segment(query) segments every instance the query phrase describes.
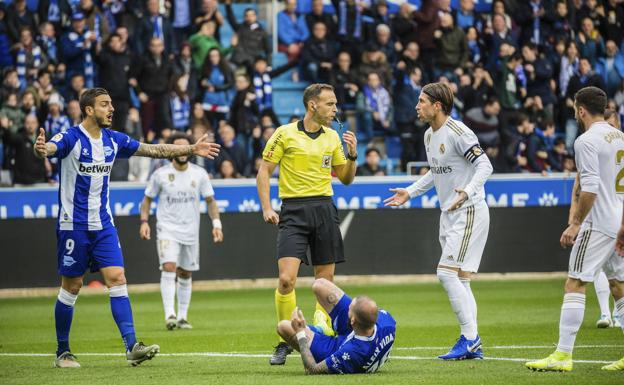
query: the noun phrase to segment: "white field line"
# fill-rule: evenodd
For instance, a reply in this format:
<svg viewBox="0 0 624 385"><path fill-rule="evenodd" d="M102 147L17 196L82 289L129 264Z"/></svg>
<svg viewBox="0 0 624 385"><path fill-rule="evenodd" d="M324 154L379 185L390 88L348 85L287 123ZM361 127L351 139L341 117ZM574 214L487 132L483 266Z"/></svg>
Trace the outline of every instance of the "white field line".
<svg viewBox="0 0 624 385"><path fill-rule="evenodd" d="M215 352L187 352L185 353L160 353L159 356L166 357L209 357L232 358L267 358L272 355L268 354L227 353ZM0 353L0 357L52 357L56 354L50 353ZM415 361L420 360L439 360L439 358L432 356L401 356L393 355L390 359ZM498 357L486 357L485 360L494 361L500 361L523 362L534 360L534 358L520 358ZM125 353L77 353L77 356L116 357L124 357ZM593 360L575 360L574 363L603 364L607 364L613 361Z"/></svg>
<svg viewBox="0 0 624 385"><path fill-rule="evenodd" d="M503 349L507 350L520 349L537 349L552 348L556 347L556 344L549 345L513 345L493 346L485 345L482 347L486 350L493 349ZM397 347L393 350L442 350L448 349L448 346L442 347L414 346L416 347ZM577 345L574 347L575 349L580 348L624 348L624 344L620 344L618 345Z"/></svg>

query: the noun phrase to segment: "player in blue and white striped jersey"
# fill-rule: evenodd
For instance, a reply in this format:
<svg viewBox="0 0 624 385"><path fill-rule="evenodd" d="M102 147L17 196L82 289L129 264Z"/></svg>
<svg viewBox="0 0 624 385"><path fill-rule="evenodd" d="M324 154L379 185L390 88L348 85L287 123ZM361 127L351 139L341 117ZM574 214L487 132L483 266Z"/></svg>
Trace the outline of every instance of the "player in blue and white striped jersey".
<svg viewBox="0 0 624 385"><path fill-rule="evenodd" d="M114 110L111 99L106 89L96 88L85 91L79 100L83 119L82 123L54 136L49 142L45 143L45 133L42 127L34 147L35 154L41 157L59 157L60 178L59 197L59 215L57 229L57 245L58 271L61 276L61 287L55 307L55 316L58 348L55 366L64 368L80 367L69 347L69 335L73 314L73 310L84 276L88 269L101 272L110 294L111 310L126 346L126 358L133 366L153 357L160 350L158 345L146 346L136 340L131 309L127 291L123 257L109 202L109 176L116 157L127 158L133 155L157 158L168 158L187 155L198 155L212 159L218 154L219 145L206 142L207 137L203 137L194 145L147 144L138 142L124 134L110 130Z"/></svg>

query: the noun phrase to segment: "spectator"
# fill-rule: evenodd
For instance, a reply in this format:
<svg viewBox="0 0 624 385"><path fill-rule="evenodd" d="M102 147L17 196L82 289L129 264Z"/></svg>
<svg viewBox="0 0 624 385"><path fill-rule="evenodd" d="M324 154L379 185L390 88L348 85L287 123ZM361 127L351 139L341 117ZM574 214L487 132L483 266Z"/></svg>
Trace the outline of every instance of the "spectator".
<svg viewBox="0 0 624 385"><path fill-rule="evenodd" d="M72 15L72 29L61 37L61 49L64 62L67 66L66 77L69 80L73 76L77 74L84 76L85 83L87 88L94 88L95 75L94 60L94 56L99 49L97 41L97 36L86 28L85 20L85 16L82 12L77 12Z"/></svg>
<svg viewBox="0 0 624 385"><path fill-rule="evenodd" d="M191 102L187 91L189 83L189 75L185 74L175 75L172 80L173 86L169 101L171 114L170 118L172 123L172 129L179 131L184 132L189 128L190 120Z"/></svg>
<svg viewBox="0 0 624 385"><path fill-rule="evenodd" d="M518 3L519 7L514 14L515 19L522 28L522 35L521 40L523 44L531 43L539 47L547 41L550 33L550 26L551 22L550 17L545 8L546 1L542 0L530 0L523 3Z"/></svg>
<svg viewBox="0 0 624 385"><path fill-rule="evenodd" d="M207 131L212 131L212 126L208 119L205 111L203 108L202 103L197 102L193 104L191 112L190 121L190 128L191 130L197 125L205 126ZM201 135L196 138L196 142L201 136Z"/></svg>
<svg viewBox="0 0 624 385"><path fill-rule="evenodd" d="M505 22L504 16L500 14L494 14L492 17L492 29L486 29L484 38L487 49L487 54L488 56L486 68L491 71L495 70L498 66L498 61L501 44L506 43L515 47L515 40L509 28Z"/></svg>
<svg viewBox="0 0 624 385"><path fill-rule="evenodd" d="M412 67L406 70L396 70L395 75L396 82L395 84L394 115L401 141L401 166L404 171L408 162L425 160L426 155L424 145L424 130L425 126L419 122L415 108L419 98L422 87L422 70L418 67Z"/></svg>
<svg viewBox="0 0 624 385"><path fill-rule="evenodd" d="M80 106L78 100L71 100L68 102L67 109L67 115L70 121L70 126L75 126L79 124L82 120Z"/></svg>
<svg viewBox="0 0 624 385"><path fill-rule="evenodd" d="M5 145L10 146L13 152L13 163L12 167L13 175L13 180L16 185L28 185L36 183L43 183L47 181L47 172L50 168L49 164L46 159L41 159L35 156L33 149L39 126L38 118L32 114L28 114L25 119L23 128L16 133L12 133L3 127L4 132L3 141Z"/></svg>
<svg viewBox="0 0 624 385"><path fill-rule="evenodd" d="M553 148L549 155L549 159L551 159L551 166L553 171L560 172L566 171L565 165L566 159L569 155L566 148L565 138L556 138L554 142Z"/></svg>
<svg viewBox="0 0 624 385"><path fill-rule="evenodd" d="M477 29L474 27L469 27L466 32L466 40L468 51L468 59L467 66L472 68L477 65L482 63L484 58L484 47L481 42L478 33Z"/></svg>
<svg viewBox="0 0 624 385"><path fill-rule="evenodd" d="M522 94L527 92L521 86L515 71L516 66L521 65L522 56L517 52L503 58L504 62L500 67L495 82L495 88L501 107L501 112L499 117L504 143L505 141L505 136L509 136L511 121L515 119L521 106L521 100Z"/></svg>
<svg viewBox="0 0 624 385"><path fill-rule="evenodd" d="M559 74L559 96L565 96L567 89L569 81L572 77L578 70L579 58L580 58L577 45L574 41L570 41L566 48L566 55L561 58L561 66Z"/></svg>
<svg viewBox="0 0 624 385"><path fill-rule="evenodd" d="M517 128L519 134L523 136L523 141L520 147L520 153L518 157L518 164L523 169L530 172L537 172L547 175L548 166L547 162L548 154L542 139L535 131L535 126L526 115L521 115Z"/></svg>
<svg viewBox="0 0 624 385"><path fill-rule="evenodd" d="M377 27L382 24L386 25L386 26L390 24L390 15L387 2L386 0L377 0L368 8L363 10L363 14L365 18L365 38L367 41L374 40L377 33Z"/></svg>
<svg viewBox="0 0 624 385"><path fill-rule="evenodd" d="M5 68L9 67L13 65L12 55L10 54L10 50L12 42L10 41L9 31L6 19L6 5L3 1L0 4L0 68Z"/></svg>
<svg viewBox="0 0 624 385"><path fill-rule="evenodd" d="M484 69L482 65L477 65L474 69L472 75L471 83L465 86L460 86L457 97L464 102L463 111L467 111L474 107L479 107L483 106L487 99L495 95L494 82L489 72Z"/></svg>
<svg viewBox="0 0 624 385"><path fill-rule="evenodd" d="M174 53L179 53L183 43L188 40L189 37L194 30L194 23L193 16L195 5L193 0L177 0L172 2L170 9L170 20L172 28L172 48ZM207 10L213 14L218 13L216 1L212 0L207 2L210 8ZM203 16L209 16L205 19L209 20L210 16L207 14ZM221 15L221 22L223 19ZM198 16L200 19L202 16Z"/></svg>
<svg viewBox="0 0 624 385"><path fill-rule="evenodd" d="M68 0L39 0L37 4L37 13L39 21L41 24L48 22L53 25L57 33L69 26L72 12L72 7ZM75 0L73 4L77 3Z"/></svg>
<svg viewBox="0 0 624 385"><path fill-rule="evenodd" d="M338 22L338 40L340 45L343 50L347 50L352 57L359 57L361 51L357 47L364 41L363 20L363 3L352 0L331 0L332 4L336 13Z"/></svg>
<svg viewBox="0 0 624 385"><path fill-rule="evenodd" d="M573 145L578 133L578 125L576 120L574 117L574 96L582 87L594 86L604 90L606 89L603 79L592 71L592 66L589 59L583 57L579 60L578 73L571 78L568 85L565 98L566 108L566 123L565 127L566 143L569 153L573 153Z"/></svg>
<svg viewBox="0 0 624 385"><path fill-rule="evenodd" d="M464 117L464 123L473 130L479 140L479 142L484 149L491 147L498 147L500 143L499 123L498 116L501 108L498 100L494 97L487 99L483 107L474 107L467 111Z"/></svg>
<svg viewBox="0 0 624 385"><path fill-rule="evenodd" d="M40 102L46 104L51 94L59 91L54 89L50 72L44 68L39 71L33 84L31 88L35 91Z"/></svg>
<svg viewBox="0 0 624 385"><path fill-rule="evenodd" d="M247 176L248 170L247 158L245 149L236 140L236 134L234 128L225 122L219 129L219 133L221 146L221 152L217 160L220 170L220 166L225 160L229 160L233 165L236 172Z"/></svg>
<svg viewBox="0 0 624 385"><path fill-rule="evenodd" d="M25 27L20 30L20 42L14 46L16 67L18 76L22 90L36 79L38 71L46 66L47 60L43 54L41 49L34 41L32 31L26 27Z"/></svg>
<svg viewBox="0 0 624 385"><path fill-rule="evenodd" d="M453 12L453 17L456 22L456 25L463 30L466 31L471 27L477 30L482 30L484 22L478 13L474 10L475 6L475 0L460 0L459 9Z"/></svg>
<svg viewBox="0 0 624 385"><path fill-rule="evenodd" d="M97 44L107 40L110 32L107 18L102 13L95 5L93 0L79 0L79 10L85 15L86 25L88 30L95 34Z"/></svg>
<svg viewBox="0 0 624 385"><path fill-rule="evenodd" d="M357 78L355 71L351 68L351 58L349 53L345 51L338 53L337 62L334 69L331 74L332 78L331 83L335 88L335 92L337 99L338 105L341 110L353 110L355 107L357 93L359 90Z"/></svg>
<svg viewBox="0 0 624 385"><path fill-rule="evenodd" d="M601 33L605 40L613 40L617 46L621 46L623 41L622 30L624 26L624 8L622 7L622 3L616 0L609 0L604 2L603 12L604 22L602 25L602 29Z"/></svg>
<svg viewBox="0 0 624 385"><path fill-rule="evenodd" d="M9 94L15 93L19 93L21 89L21 84L15 68L9 67L4 69L3 74L3 79L2 84L0 90L0 101L4 102Z"/></svg>
<svg viewBox="0 0 624 385"><path fill-rule="evenodd" d="M21 103L21 108L25 115L33 114L38 115L39 101L35 92L33 89L28 89L22 94Z"/></svg>
<svg viewBox="0 0 624 385"><path fill-rule="evenodd" d="M20 128L22 128L25 116L24 112L21 109L18 104L18 93L9 93L4 100L4 102L0 111L0 119L6 119L3 125L4 129L8 131L13 134L17 133ZM0 152L0 158L3 156Z"/></svg>
<svg viewBox="0 0 624 385"><path fill-rule="evenodd" d="M555 14L553 18L552 27L552 34L550 42L552 44L556 40L562 39L566 41L572 40L573 36L573 26L571 22L569 17L568 6L565 0L558 0L556 4L555 10Z"/></svg>
<svg viewBox="0 0 624 385"><path fill-rule="evenodd" d="M245 74L237 74L235 80L236 93L231 105L229 123L235 129L238 138L251 138L252 130L259 125L259 109L258 105L255 101L256 97L255 91L251 85L249 77Z"/></svg>
<svg viewBox="0 0 624 385"><path fill-rule="evenodd" d="M328 83L333 65L332 63L336 57L337 51L334 42L327 39L327 27L321 21L314 25L312 37L306 41L301 58L302 66L304 69L304 78L313 83Z"/></svg>
<svg viewBox="0 0 624 385"><path fill-rule="evenodd" d="M83 91L87 89L85 85L85 81L83 75L79 73L75 73L70 77L69 87L67 87L64 96L64 100L79 100L79 97Z"/></svg>
<svg viewBox="0 0 624 385"><path fill-rule="evenodd" d="M596 67L596 73L601 76L605 84L607 94L611 99L624 81L624 55L619 50L616 44L613 40L608 40L606 43L606 57L602 57L598 59Z"/></svg>
<svg viewBox="0 0 624 385"><path fill-rule="evenodd" d="M391 66L395 65L397 61L397 56L393 39L392 39L390 27L386 24L378 24L375 30L375 35L374 40L380 48L380 49L386 56L387 60Z"/></svg>
<svg viewBox="0 0 624 385"><path fill-rule="evenodd" d="M299 57L304 43L308 38L310 34L305 21L305 16L296 14L297 0L285 0L285 9L277 14L277 18L278 42L279 42L278 51L287 53L289 62L297 60Z"/></svg>
<svg viewBox="0 0 624 385"><path fill-rule="evenodd" d="M424 72L424 67L420 59L420 50L418 44L415 42L408 42L403 51L402 54L397 63L397 68L401 70L410 71L411 68L418 67L423 71L423 82L427 82L428 78Z"/></svg>
<svg viewBox="0 0 624 385"><path fill-rule="evenodd" d="M326 25L327 31L327 37L335 41L336 36L337 32L337 28L336 23L332 15L324 12L324 7L323 0L312 0L311 12L305 15L306 24L309 31L313 31L315 25L318 21Z"/></svg>
<svg viewBox="0 0 624 385"><path fill-rule="evenodd" d="M48 140L55 135L67 131L71 127L71 123L68 117L62 113L64 106L61 96L57 93L53 93L47 101L48 107L48 114L44 124L44 126Z"/></svg>
<svg viewBox="0 0 624 385"><path fill-rule="evenodd" d="M147 139L150 132L154 135L160 135L163 129L171 127L169 119L168 102L169 82L173 72L172 66L168 57L164 53L164 45L163 41L157 38L152 38L149 47L149 53L140 57L132 67L131 77L129 83L135 90L141 103L140 109L143 132L143 137Z"/></svg>
<svg viewBox="0 0 624 385"><path fill-rule="evenodd" d="M392 128L392 118L393 112L392 101L389 93L382 84L379 75L375 72L369 72L366 83L357 97L356 107L358 114L358 129L363 131L362 138L370 140L377 133L374 131L386 133Z"/></svg>
<svg viewBox="0 0 624 385"><path fill-rule="evenodd" d="M372 43L367 46L365 51L362 55L362 60L357 70L358 82L360 84L366 84L368 80L368 75L372 72L377 73L382 82L383 87L389 87L392 83L392 70L385 55L376 43Z"/></svg>
<svg viewBox="0 0 624 385"><path fill-rule="evenodd" d="M213 48L221 49L220 43L217 40L214 35L216 28L216 23L213 21L206 21L201 24L199 31L190 37L189 42L192 52L193 63L196 69L200 70L204 63L208 52Z"/></svg>
<svg viewBox="0 0 624 385"><path fill-rule="evenodd" d="M179 54L175 56L173 63L173 71L175 75L187 75L189 78L187 92L191 100L195 100L198 96L199 71L194 65L192 57L191 45L186 42L181 45Z"/></svg>
<svg viewBox="0 0 624 385"><path fill-rule="evenodd" d="M129 79L132 60L129 52L123 48L121 35L114 33L109 36L105 49L97 56L97 60L99 67L99 84L106 89L111 97L114 110L112 128L122 131L126 125L127 114L131 104L129 90Z"/></svg>
<svg viewBox="0 0 624 385"><path fill-rule="evenodd" d="M272 88L272 79L281 75L296 65L296 62L289 63L274 69L268 66L267 60L263 57L257 57L254 62L252 80L256 95L256 101L261 115L269 115L272 121L276 124L278 123L278 119L273 109Z"/></svg>
<svg viewBox="0 0 624 385"><path fill-rule="evenodd" d="M219 164L219 171L218 178L225 179L234 179L241 178L240 174L235 167L233 162L229 159L223 159Z"/></svg>
<svg viewBox="0 0 624 385"><path fill-rule="evenodd" d="M469 52L465 34L462 29L454 25L452 15L444 13L440 18L440 28L434 32L435 44L437 50L436 59L436 70L434 74L436 78L442 75L448 77L453 77L454 69L466 67L469 56Z"/></svg>
<svg viewBox="0 0 624 385"><path fill-rule="evenodd" d="M524 64L524 70L527 77L527 96L525 102L525 108L532 107L542 112L548 119L552 119L553 115L553 108L556 100L553 91L554 87L553 74L553 70L550 62L538 56L537 46L531 42L522 47L522 52Z"/></svg>
<svg viewBox="0 0 624 385"><path fill-rule="evenodd" d="M357 167L356 174L358 176L385 176L386 174L384 170L380 168L380 161L381 157L380 153L378 149L374 147L371 147L366 150L365 155L365 160L362 165Z"/></svg>
<svg viewBox="0 0 624 385"><path fill-rule="evenodd" d="M270 60L269 54L270 50L269 47L268 34L258 22L256 11L252 8L247 8L244 13L244 22L240 24L237 22L232 9L231 0L225 0L227 18L232 28L237 34L232 43L234 47L230 62L248 69L248 73L254 72L252 68L255 60L261 57L268 61Z"/></svg>
<svg viewBox="0 0 624 385"><path fill-rule="evenodd" d="M434 31L440 28L440 14L444 14L437 0L423 0L421 8L413 12L413 19L417 22L416 33L416 41L420 48L421 57L423 61L423 69L428 79L433 78L434 59L436 54L436 48L434 40Z"/></svg>
<svg viewBox="0 0 624 385"><path fill-rule="evenodd" d="M160 9L159 0L146 0L146 9L147 13L141 18L138 27L139 38L140 42L139 49L139 54L147 53L153 39L158 39L164 42L164 52L166 56L173 52L173 30L168 17L160 13Z"/></svg>
<svg viewBox="0 0 624 385"><path fill-rule="evenodd" d="M604 56L605 50L604 42L598 30L594 28L594 24L590 18L588 17L582 19L582 26L576 38L576 41L581 57L586 57L594 68L599 57Z"/></svg>
<svg viewBox="0 0 624 385"><path fill-rule="evenodd" d="M405 46L410 42L415 42L417 37L416 32L416 23L412 17L413 5L407 2L402 2L398 11L391 20L391 24L392 34L398 41L397 51L402 51Z"/></svg>
<svg viewBox="0 0 624 385"><path fill-rule="evenodd" d="M194 18L194 23L195 29L198 29L203 23L207 21L211 21L215 22L215 29L214 36L218 42L220 39L220 28L224 22L224 18L218 8L218 0L201 0L201 5L197 13ZM191 7L192 10L197 7Z"/></svg>
<svg viewBox="0 0 624 385"><path fill-rule="evenodd" d="M12 43L17 43L20 39L21 29L26 28L32 31L36 31L36 21L34 16L27 8L26 0L15 0L7 7L6 18L6 22L9 37Z"/></svg>
<svg viewBox="0 0 624 385"><path fill-rule="evenodd" d="M48 22L45 22L39 25L39 35L37 38L37 43L42 50L43 54L49 62L56 64L59 60L59 55L56 34L53 24Z"/></svg>
<svg viewBox="0 0 624 385"><path fill-rule="evenodd" d="M201 85L203 88L203 107L212 125L216 125L218 121L223 120L229 112L231 99L231 90L234 84L234 80L233 73L229 64L226 59L222 57L218 48L212 48L209 52L203 67Z"/></svg>

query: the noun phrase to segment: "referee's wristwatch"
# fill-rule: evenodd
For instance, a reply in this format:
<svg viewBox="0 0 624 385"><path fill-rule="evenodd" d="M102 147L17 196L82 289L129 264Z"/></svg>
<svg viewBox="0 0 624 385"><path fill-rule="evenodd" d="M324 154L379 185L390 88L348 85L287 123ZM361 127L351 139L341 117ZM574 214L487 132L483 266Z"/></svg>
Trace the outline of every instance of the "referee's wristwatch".
<svg viewBox="0 0 624 385"><path fill-rule="evenodd" d="M357 152L356 154L352 156L351 154L347 153L347 154L346 158L351 161L356 161L358 157L358 156Z"/></svg>

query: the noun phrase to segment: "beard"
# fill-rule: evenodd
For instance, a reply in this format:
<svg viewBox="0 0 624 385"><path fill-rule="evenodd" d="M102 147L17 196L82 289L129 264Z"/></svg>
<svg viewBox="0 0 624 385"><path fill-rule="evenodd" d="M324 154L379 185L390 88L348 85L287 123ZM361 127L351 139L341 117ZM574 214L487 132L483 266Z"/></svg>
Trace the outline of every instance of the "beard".
<svg viewBox="0 0 624 385"><path fill-rule="evenodd" d="M190 157L189 156L185 156L183 157L177 157L173 158L175 162L179 164L180 165L184 165L188 163L190 159Z"/></svg>
<svg viewBox="0 0 624 385"><path fill-rule="evenodd" d="M313 117L313 121L314 121L319 124L327 127L331 125L331 121L327 118L321 116L316 112L315 111Z"/></svg>
<svg viewBox="0 0 624 385"><path fill-rule="evenodd" d="M580 132L583 133L586 131L586 127L583 121L578 117L576 117L576 119L579 129Z"/></svg>
<svg viewBox="0 0 624 385"><path fill-rule="evenodd" d="M107 119L106 117L102 118L98 117L95 117L96 123L97 124L99 128L107 128L111 125L109 123L108 125Z"/></svg>

